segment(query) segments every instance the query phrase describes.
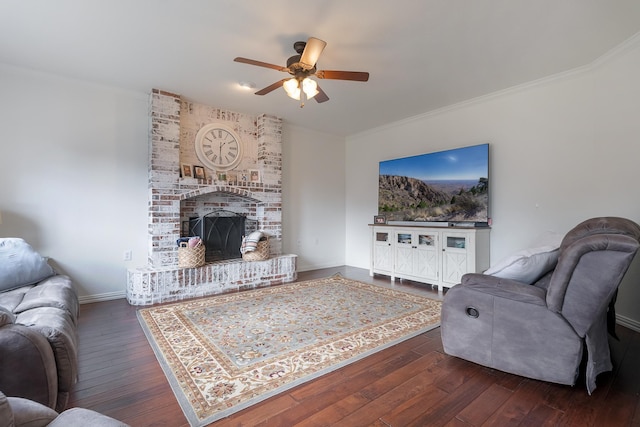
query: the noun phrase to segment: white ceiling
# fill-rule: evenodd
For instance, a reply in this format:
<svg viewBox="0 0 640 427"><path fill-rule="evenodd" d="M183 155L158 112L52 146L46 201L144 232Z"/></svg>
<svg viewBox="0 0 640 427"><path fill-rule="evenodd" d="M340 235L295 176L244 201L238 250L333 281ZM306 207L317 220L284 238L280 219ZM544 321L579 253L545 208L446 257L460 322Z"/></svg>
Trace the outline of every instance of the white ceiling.
<svg viewBox="0 0 640 427"><path fill-rule="evenodd" d="M640 0L314 0L53 0L1 0L0 5L0 63L147 93L153 88L175 92L192 101L251 114L264 113L276 115L293 124L340 135L352 134L588 64L640 31ZM293 43L311 36L325 40L328 44L318 62L319 69L371 72L367 83L326 80L318 81L331 100L322 104L311 101L302 109L280 89L262 97L239 89L238 81L254 81L257 90L288 76L278 71L234 62L236 55L285 66L287 57L294 55Z"/></svg>

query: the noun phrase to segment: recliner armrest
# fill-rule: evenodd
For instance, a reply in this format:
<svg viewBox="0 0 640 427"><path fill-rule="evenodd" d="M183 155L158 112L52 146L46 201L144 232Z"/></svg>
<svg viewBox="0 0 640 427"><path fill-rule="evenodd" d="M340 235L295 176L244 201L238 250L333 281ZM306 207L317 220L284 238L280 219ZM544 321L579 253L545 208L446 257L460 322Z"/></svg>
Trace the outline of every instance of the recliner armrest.
<svg viewBox="0 0 640 427"><path fill-rule="evenodd" d="M462 276L461 284L456 286L464 286L480 292L498 297L535 305L546 306L546 290L510 279L501 278L494 276L477 273L469 273Z"/></svg>
<svg viewBox="0 0 640 427"><path fill-rule="evenodd" d="M47 340L41 333L25 326L16 324L9 324L0 327L0 385L0 390L9 395L27 398L43 404L51 408L55 408L57 402L58 386L58 379L55 359L52 348Z"/></svg>

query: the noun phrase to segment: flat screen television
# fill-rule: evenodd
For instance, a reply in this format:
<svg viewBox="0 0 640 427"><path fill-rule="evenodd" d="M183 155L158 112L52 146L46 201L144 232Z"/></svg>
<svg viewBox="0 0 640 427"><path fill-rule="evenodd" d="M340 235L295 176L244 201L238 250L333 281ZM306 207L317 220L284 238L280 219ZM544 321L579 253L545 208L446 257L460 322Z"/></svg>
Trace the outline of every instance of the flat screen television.
<svg viewBox="0 0 640 427"><path fill-rule="evenodd" d="M476 226L486 226L489 221L489 143L472 146L383 161L379 162L378 214L386 217L387 223L412 222L418 223L443 222L472 223Z"/></svg>

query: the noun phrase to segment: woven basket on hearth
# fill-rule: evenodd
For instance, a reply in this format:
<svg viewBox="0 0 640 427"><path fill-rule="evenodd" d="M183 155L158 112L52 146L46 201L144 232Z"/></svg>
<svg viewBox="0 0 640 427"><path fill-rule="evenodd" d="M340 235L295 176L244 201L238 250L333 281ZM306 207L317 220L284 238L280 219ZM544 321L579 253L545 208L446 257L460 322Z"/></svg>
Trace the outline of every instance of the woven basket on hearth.
<svg viewBox="0 0 640 427"><path fill-rule="evenodd" d="M263 239L257 242L257 246L254 251L246 252L242 255L243 260L248 261L259 261L268 259L270 255L270 247L268 237L263 237Z"/></svg>
<svg viewBox="0 0 640 427"><path fill-rule="evenodd" d="M178 268L192 268L199 267L205 264L205 246L201 243L197 246L193 248L188 247L187 243L181 243L181 245L178 249Z"/></svg>

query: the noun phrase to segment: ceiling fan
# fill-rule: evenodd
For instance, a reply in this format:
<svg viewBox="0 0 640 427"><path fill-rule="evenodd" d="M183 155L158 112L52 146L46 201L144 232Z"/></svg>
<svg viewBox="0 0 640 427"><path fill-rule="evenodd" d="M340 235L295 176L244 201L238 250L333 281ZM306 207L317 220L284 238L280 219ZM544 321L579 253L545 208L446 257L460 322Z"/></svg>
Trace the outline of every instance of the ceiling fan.
<svg viewBox="0 0 640 427"><path fill-rule="evenodd" d="M286 67L236 56L234 61L273 69L289 73L292 77L280 80L256 92L255 95L265 95L282 86L290 97L297 100L301 100L301 107L304 107L304 99L314 98L319 103L325 102L330 99L310 76L315 76L320 79L348 80L366 82L369 78L369 72L322 70L316 70L316 62L326 45L326 41L311 37L306 41L296 41L293 46L297 54L288 58Z"/></svg>

